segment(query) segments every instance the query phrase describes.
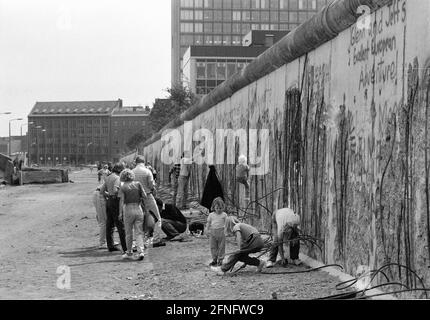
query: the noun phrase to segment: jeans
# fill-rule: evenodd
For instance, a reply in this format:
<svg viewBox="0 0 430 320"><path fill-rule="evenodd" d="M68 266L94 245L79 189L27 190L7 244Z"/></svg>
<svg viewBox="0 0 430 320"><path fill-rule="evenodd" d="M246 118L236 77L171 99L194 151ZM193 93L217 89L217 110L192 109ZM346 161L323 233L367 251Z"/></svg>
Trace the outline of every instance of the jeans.
<svg viewBox="0 0 430 320"><path fill-rule="evenodd" d="M123 222L119 218L119 198L109 197L107 201L107 210L106 231L106 235L107 245L108 249L113 249L114 247L113 235L114 227L116 227L118 231L121 245L123 251L126 251L127 249L125 238L125 232Z"/></svg>
<svg viewBox="0 0 430 320"><path fill-rule="evenodd" d="M290 257L293 261L299 258L300 244L299 240L295 241L291 241L289 244L290 250ZM273 245L270 251L269 261L276 262L277 254L278 254L279 246L277 245ZM297 231L293 230L291 234L290 240L297 238L299 234L298 233ZM281 238L280 240L277 234L275 234L274 239L274 243L277 243L284 240Z"/></svg>
<svg viewBox="0 0 430 320"><path fill-rule="evenodd" d="M176 202L178 190L178 182L179 178L174 175L173 174L172 181L173 194L172 203L175 207L176 206Z"/></svg>
<svg viewBox="0 0 430 320"><path fill-rule="evenodd" d="M144 248L143 237L143 223L144 217L142 209L138 203L131 203L125 205L124 212L124 216L125 234L127 250L128 253L132 253L133 234L133 230L135 231L136 243L139 252L143 252Z"/></svg>
<svg viewBox="0 0 430 320"><path fill-rule="evenodd" d="M210 243L211 253L213 261L221 261L224 259L225 251L225 242L226 240L224 228L221 228L217 229L211 229L210 232Z"/></svg>
<svg viewBox="0 0 430 320"><path fill-rule="evenodd" d="M178 200L178 208L181 209L186 209L186 205L188 196L188 184L189 176L179 176L178 187L178 192L177 196Z"/></svg>
<svg viewBox="0 0 430 320"><path fill-rule="evenodd" d="M224 272L231 270L238 261L244 262L245 264L255 266L259 266L260 262L259 258L249 257L249 253L255 253L259 251L264 248L264 242L259 234L252 234L249 239L244 242L240 250L236 253L230 255L226 263L221 266L221 270Z"/></svg>
<svg viewBox="0 0 430 320"><path fill-rule="evenodd" d="M249 197L250 190L250 186L248 180L244 177L238 177L237 179L237 183L238 182L244 185L245 187L245 197Z"/></svg>
<svg viewBox="0 0 430 320"><path fill-rule="evenodd" d="M182 233L186 231L186 223L181 222L167 219L162 219L162 231L166 234L168 239L171 239Z"/></svg>

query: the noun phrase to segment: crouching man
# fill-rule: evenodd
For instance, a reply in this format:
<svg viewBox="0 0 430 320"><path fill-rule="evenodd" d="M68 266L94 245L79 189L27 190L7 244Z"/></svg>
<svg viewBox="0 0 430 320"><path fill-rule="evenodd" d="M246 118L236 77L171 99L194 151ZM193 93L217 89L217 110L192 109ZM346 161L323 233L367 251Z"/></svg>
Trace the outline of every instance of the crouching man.
<svg viewBox="0 0 430 320"><path fill-rule="evenodd" d="M183 240L183 234L187 228L187 221L185 217L179 209L175 205L171 204L163 203L162 199L156 198L155 200L157 204L162 220L161 230L167 235L166 240L171 241L179 241Z"/></svg>
<svg viewBox="0 0 430 320"><path fill-rule="evenodd" d="M273 267L277 257L278 250L281 258L281 262L283 266L287 265L288 263L284 255L284 244L289 242L290 250L290 258L296 266L302 264L299 258L300 244L299 239L296 239L299 235L300 216L295 213L291 208L280 208L272 215L272 233L274 240L269 259L266 264L267 268Z"/></svg>

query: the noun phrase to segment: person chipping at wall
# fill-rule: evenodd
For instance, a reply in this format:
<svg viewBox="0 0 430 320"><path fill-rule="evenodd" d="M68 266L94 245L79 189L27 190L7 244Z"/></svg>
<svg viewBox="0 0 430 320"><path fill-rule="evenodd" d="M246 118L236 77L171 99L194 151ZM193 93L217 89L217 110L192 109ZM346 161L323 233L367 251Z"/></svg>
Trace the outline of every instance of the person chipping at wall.
<svg viewBox="0 0 430 320"><path fill-rule="evenodd" d="M245 155L240 155L238 159L238 164L236 168L236 177L237 181L245 186L245 200L250 200L250 194L249 175L249 171L250 169L247 163L247 159Z"/></svg>
<svg viewBox="0 0 430 320"><path fill-rule="evenodd" d="M291 209L289 208L280 208L272 215L272 231L274 242L270 252L270 257L266 264L267 268L273 267L276 261L278 250L281 258L281 262L283 266L287 265L288 263L284 255L284 244L289 242L290 250L290 258L295 265L300 265L301 263L300 259L299 259L300 243L298 239L296 239L299 235L300 216Z"/></svg>
<svg viewBox="0 0 430 320"><path fill-rule="evenodd" d="M223 263L221 267L212 269L217 272L218 275L224 275L227 271L231 271L237 262L241 261L247 265L256 266L257 268L256 272L261 272L265 264L264 261L254 257L250 257L249 254L261 251L264 247L264 241L256 228L245 223L241 223L236 217L230 216L226 219L226 234L234 233L239 249L228 257L227 261Z"/></svg>

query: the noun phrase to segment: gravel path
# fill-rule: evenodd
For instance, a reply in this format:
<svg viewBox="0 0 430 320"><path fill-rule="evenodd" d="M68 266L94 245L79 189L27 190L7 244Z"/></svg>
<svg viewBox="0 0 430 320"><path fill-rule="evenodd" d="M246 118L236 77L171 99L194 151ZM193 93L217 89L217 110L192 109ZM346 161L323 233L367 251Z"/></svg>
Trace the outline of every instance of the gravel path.
<svg viewBox="0 0 430 320"><path fill-rule="evenodd" d="M290 275L281 274L275 275L254 273L255 267L246 267L233 276L220 277L213 273L208 266L210 259L209 239L191 237L191 242L170 242L164 247L150 249L144 261L122 261L119 253L113 253L97 249L97 226L94 209L91 200L92 192L97 184L96 174L86 170L70 174L74 183L49 185L28 185L20 187L8 187L0 189L0 299L140 299L144 300L157 299L201 299L205 300L228 299L272 299L273 293L280 299L311 299L339 293L334 286L340 281L322 271ZM64 270L70 270L70 289L59 289L56 283ZM225 252L230 252L236 250L230 238ZM307 267L290 266L288 270L303 270Z"/></svg>

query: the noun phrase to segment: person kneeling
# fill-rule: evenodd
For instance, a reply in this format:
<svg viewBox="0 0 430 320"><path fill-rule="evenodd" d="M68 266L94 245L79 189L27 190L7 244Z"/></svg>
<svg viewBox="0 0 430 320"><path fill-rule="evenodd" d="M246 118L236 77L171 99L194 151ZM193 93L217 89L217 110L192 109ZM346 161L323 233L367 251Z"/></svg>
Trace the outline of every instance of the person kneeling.
<svg viewBox="0 0 430 320"><path fill-rule="evenodd" d="M220 275L224 275L226 271L231 271L237 262L241 261L248 265L257 266L257 272L261 272L265 264L264 261L254 257L250 257L249 254L261 251L264 247L264 241L256 228L248 224L239 222L236 217L230 216L226 220L226 233L229 234L233 233L236 237L236 239L239 249L238 251L230 255L217 272Z"/></svg>
<svg viewBox="0 0 430 320"><path fill-rule="evenodd" d="M278 250L281 258L281 262L283 266L287 265L288 263L284 255L284 244L289 242L290 250L290 258L296 266L301 264L299 257L300 243L297 238L299 234L300 216L295 213L291 208L281 208L276 211L272 218L272 231L274 242L270 252L270 257L266 264L267 268L273 267L276 261Z"/></svg>
<svg viewBox="0 0 430 320"><path fill-rule="evenodd" d="M182 234L186 231L187 227L187 222L185 217L179 209L175 205L166 203L164 203L161 199L157 198L155 200L157 204L162 220L161 230L167 235L166 240L171 241L182 241Z"/></svg>

